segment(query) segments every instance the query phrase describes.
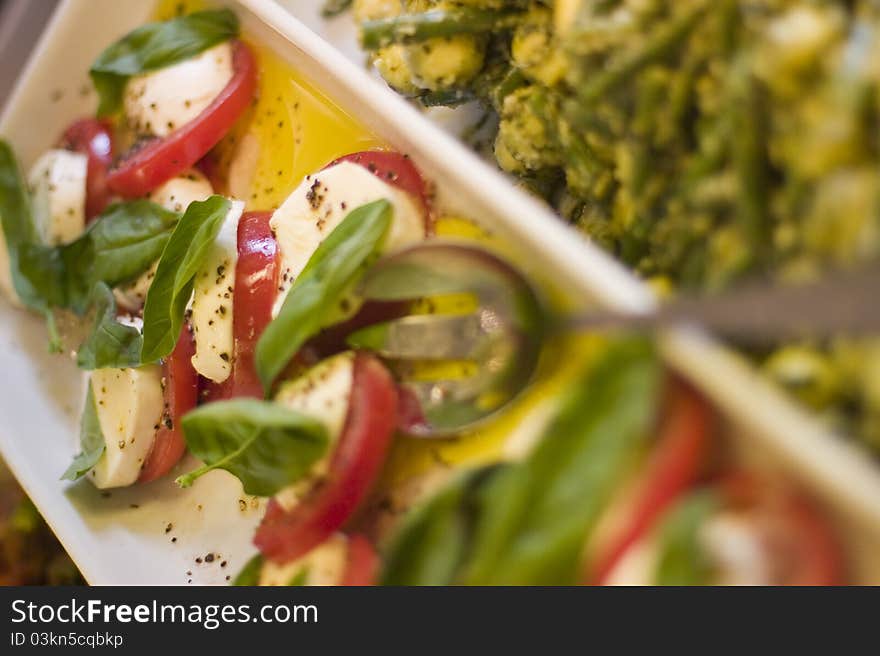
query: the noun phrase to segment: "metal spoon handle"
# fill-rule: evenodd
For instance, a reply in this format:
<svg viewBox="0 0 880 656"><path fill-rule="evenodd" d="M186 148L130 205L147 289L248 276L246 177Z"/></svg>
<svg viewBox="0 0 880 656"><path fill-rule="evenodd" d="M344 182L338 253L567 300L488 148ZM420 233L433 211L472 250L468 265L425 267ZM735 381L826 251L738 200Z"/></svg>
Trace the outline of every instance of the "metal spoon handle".
<svg viewBox="0 0 880 656"><path fill-rule="evenodd" d="M715 296L684 297L661 306L653 312L635 314L602 311L563 319L563 326L582 330L608 328L650 329L685 323L701 325L710 332L739 342L765 344L787 339L811 337L826 337L838 334L857 335L873 333L880 334L880 266L875 266L833 274L813 283L777 285L757 284L746 285Z"/></svg>

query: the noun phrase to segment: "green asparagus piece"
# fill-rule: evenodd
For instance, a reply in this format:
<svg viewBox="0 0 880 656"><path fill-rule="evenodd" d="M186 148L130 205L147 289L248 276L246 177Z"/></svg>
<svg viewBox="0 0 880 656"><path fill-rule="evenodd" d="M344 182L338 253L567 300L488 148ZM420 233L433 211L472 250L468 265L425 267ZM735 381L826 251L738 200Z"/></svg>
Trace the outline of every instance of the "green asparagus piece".
<svg viewBox="0 0 880 656"><path fill-rule="evenodd" d="M326 0L322 8L322 15L327 18L336 16L342 14L350 8L354 0Z"/></svg>
<svg viewBox="0 0 880 656"><path fill-rule="evenodd" d="M375 50L391 44L423 40L438 37L445 37L463 34L475 34L509 29L516 25L523 12L505 10L497 11L481 9L460 8L447 10L432 10L421 13L399 15L394 17L367 21L361 25L361 45L368 50Z"/></svg>
<svg viewBox="0 0 880 656"><path fill-rule="evenodd" d="M578 98L584 108L591 106L615 87L630 80L640 69L667 56L675 49L681 46L684 40L706 12L707 6L700 4L683 13L678 19L662 26L643 46L625 55L608 70L592 79L578 91Z"/></svg>
<svg viewBox="0 0 880 656"><path fill-rule="evenodd" d="M493 107L500 108L504 98L517 89L525 85L528 81L520 70L511 67L504 76L490 89L487 94L491 101Z"/></svg>
<svg viewBox="0 0 880 656"><path fill-rule="evenodd" d="M732 126L737 138L733 140L733 162L739 179L738 214L751 247L751 259L758 262L766 260L771 229L768 201L769 170L766 149L767 126L759 90L754 79L741 72L737 77L736 90L731 106L733 117Z"/></svg>
<svg viewBox="0 0 880 656"><path fill-rule="evenodd" d="M476 94L470 90L466 89L445 89L434 91L427 91L415 97L424 107L436 107L440 106L453 107L472 101L476 99Z"/></svg>

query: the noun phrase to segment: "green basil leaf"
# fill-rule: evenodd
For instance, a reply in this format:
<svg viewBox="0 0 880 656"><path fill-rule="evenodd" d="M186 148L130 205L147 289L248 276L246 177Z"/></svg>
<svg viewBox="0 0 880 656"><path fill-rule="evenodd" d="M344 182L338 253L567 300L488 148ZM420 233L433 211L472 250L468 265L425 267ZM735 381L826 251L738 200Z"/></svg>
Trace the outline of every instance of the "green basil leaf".
<svg viewBox="0 0 880 656"><path fill-rule="evenodd" d="M42 244L33 223L26 189L12 150L7 143L0 140L0 214L10 262L10 269L16 293L25 305L45 315L53 343L59 343L51 308L71 309L80 314L86 312L96 283L104 283L111 287L133 279L144 272L161 254L179 218L178 214L146 200L114 204L92 223L80 237L70 243L55 247Z"/></svg>
<svg viewBox="0 0 880 656"><path fill-rule="evenodd" d="M86 310L91 293L96 283L102 282L111 287L134 279L145 271L161 254L180 215L145 199L113 205L94 221L81 236L68 244L52 247L37 243L26 243L21 246L19 254L19 270L38 298L52 307L71 309L80 314Z"/></svg>
<svg viewBox="0 0 880 656"><path fill-rule="evenodd" d="M564 585L577 583L583 546L588 533L595 525L618 485L648 442L657 404L660 366L650 343L642 339L630 339L614 344L573 390L533 453L521 466L513 468L489 483L485 505L486 511L474 541L474 554L464 574L465 581L472 584Z"/></svg>
<svg viewBox="0 0 880 656"><path fill-rule="evenodd" d="M181 215L147 200L136 200L111 206L92 224L80 240L87 242L80 253L67 246L65 257L69 264L68 269L85 281L89 289L98 281L104 282L111 287L133 280L148 269L161 255Z"/></svg>
<svg viewBox="0 0 880 656"><path fill-rule="evenodd" d="M177 214L145 199L113 205L94 221L84 233L73 242L56 247L27 243L20 249L19 264L22 274L47 306L70 309L81 315L95 303L95 324L89 337L78 350L78 365L85 369L112 367L140 366L140 340L140 332L116 322L116 305L109 287L134 279L148 269L159 257L179 218Z"/></svg>
<svg viewBox="0 0 880 656"><path fill-rule="evenodd" d="M0 219L9 259L10 274L15 293L24 305L42 314L46 317L50 338L50 350L60 351L60 340L49 304L39 288L32 283L31 278L23 273L23 259L29 259L28 255L39 255L32 250L39 244L39 236L32 217L30 203L23 177L11 146L4 140L0 139ZM56 274L51 277L50 282L57 283L61 278Z"/></svg>
<svg viewBox="0 0 880 656"><path fill-rule="evenodd" d="M82 314L88 306L88 301L96 283L102 282L111 287L133 280L146 271L160 256L180 218L179 214L165 209L159 205L145 200L136 200L111 206L74 242L58 247L61 266L65 279L65 296L64 306Z"/></svg>
<svg viewBox="0 0 880 656"><path fill-rule="evenodd" d="M92 304L95 314L94 325L89 335L79 348L77 354L77 363L80 368L87 370L106 368L123 368L141 366L140 356L142 345L142 336L138 329L118 322L116 301L112 291L105 283L100 282L95 285L92 297Z"/></svg>
<svg viewBox="0 0 880 656"><path fill-rule="evenodd" d="M214 195L206 200L191 203L177 224L161 255L155 276L147 294L143 315L144 323L141 361L145 363L157 361L171 353L178 339L186 307L192 294L195 276L208 255L225 218L231 207L231 202L222 196Z"/></svg>
<svg viewBox="0 0 880 656"><path fill-rule="evenodd" d="M240 479L246 493L261 496L270 496L305 475L313 463L327 451L328 437L322 423L272 402L249 399L233 399L203 406L187 414L181 421L189 451L205 462L204 466L177 479L179 485L186 487L203 474L214 469L225 469Z"/></svg>
<svg viewBox="0 0 880 656"><path fill-rule="evenodd" d="M262 555L258 553L251 558L244 566L232 582L232 586L254 586L258 585L262 568L264 561Z"/></svg>
<svg viewBox="0 0 880 656"><path fill-rule="evenodd" d="M236 15L227 9L198 12L166 21L149 23L134 30L102 52L90 68L90 75L99 96L98 116L104 116L116 113L121 106L125 85L130 77L166 67L194 56L222 42L235 37L238 33L239 25Z"/></svg>
<svg viewBox="0 0 880 656"><path fill-rule="evenodd" d="M712 568L707 556L698 543L698 530L720 506L720 500L714 491L704 490L692 494L674 506L662 521L659 531L659 552L655 584L660 585L688 586L709 584L711 578Z"/></svg>
<svg viewBox="0 0 880 656"><path fill-rule="evenodd" d="M327 237L317 248L300 275L291 287L278 315L267 327L258 341L255 353L256 370L266 392L270 391L273 382L306 341L332 322L337 315L339 303L378 253L393 219L393 208L389 202L383 199L355 208Z"/></svg>
<svg viewBox="0 0 880 656"><path fill-rule="evenodd" d="M385 554L382 574L380 580L382 585L448 585L454 583L457 572L468 553L478 515L476 511L478 492L491 478L503 470L504 466L490 466L481 469L466 471L458 476L437 494L406 517L402 526L396 533Z"/></svg>
<svg viewBox="0 0 880 656"><path fill-rule="evenodd" d="M75 457L71 464L61 477L62 480L75 480L86 474L99 461L105 450L105 442L97 414L97 409L91 384L89 381L85 405L81 421L81 453Z"/></svg>
<svg viewBox="0 0 880 656"><path fill-rule="evenodd" d="M37 304L27 303L25 304L38 310L40 303L50 307L63 308L69 307L67 267L61 248L48 246L41 243L24 243L19 246L18 261L19 275L26 280L32 291Z"/></svg>
<svg viewBox="0 0 880 656"><path fill-rule="evenodd" d="M35 243L39 240L37 231L32 219L31 210L25 184L12 148L5 140L0 139L0 209L4 234L9 249L17 248L24 243Z"/></svg>
<svg viewBox="0 0 880 656"><path fill-rule="evenodd" d="M405 520L392 544L382 579L387 584L568 585L578 582L583 545L619 485L648 441L656 407L661 365L647 340L633 339L613 343L572 390L532 453L521 463L506 465L471 483L459 481Z"/></svg>

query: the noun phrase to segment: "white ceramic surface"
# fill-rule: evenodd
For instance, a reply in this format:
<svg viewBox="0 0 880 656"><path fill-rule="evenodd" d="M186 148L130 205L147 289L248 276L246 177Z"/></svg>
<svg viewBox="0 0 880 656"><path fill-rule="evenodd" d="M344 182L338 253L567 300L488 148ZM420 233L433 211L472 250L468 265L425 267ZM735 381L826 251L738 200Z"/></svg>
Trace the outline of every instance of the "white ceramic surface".
<svg viewBox="0 0 880 656"><path fill-rule="evenodd" d="M57 480L76 448L75 420L82 396L82 377L67 360L45 354L45 334L40 322L5 304L0 305L0 366L5 373L0 382L0 451L90 582L101 584L140 584L221 583L253 552L248 540L261 511L242 498L239 483L223 472L211 473L186 492L176 489L170 479L104 496L85 483L70 485ZM246 33L261 39L314 80L331 97L398 148L409 153L438 187L441 202L501 233L520 249L523 262L562 283L578 302L594 302L634 310L650 306L654 299L639 281L480 160L292 16L293 12L317 26L316 0L287 1L284 7L268 0L242 0L236 4ZM810 487L843 527L859 580L880 582L880 472L864 454L825 432L805 413L759 379L748 365L699 333L680 332L663 338L669 361L698 383L732 418L734 444L748 459L783 469ZM152 0L66 0L42 39L0 121L0 134L12 141L25 166L54 141L60 128L76 116L93 111L95 96L81 93L87 86L86 72L94 56L107 44L141 22L153 5ZM341 27L338 36L329 35L357 56ZM221 554L211 565L193 562L209 552Z"/></svg>

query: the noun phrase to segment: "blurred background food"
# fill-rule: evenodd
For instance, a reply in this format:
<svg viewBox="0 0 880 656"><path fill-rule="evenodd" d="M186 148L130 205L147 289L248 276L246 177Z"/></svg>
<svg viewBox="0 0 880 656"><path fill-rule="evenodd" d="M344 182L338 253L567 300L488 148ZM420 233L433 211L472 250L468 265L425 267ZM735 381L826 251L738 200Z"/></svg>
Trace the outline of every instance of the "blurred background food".
<svg viewBox="0 0 880 656"><path fill-rule="evenodd" d="M357 0L328 4L328 14L350 5L373 65L393 88L423 105L456 105L474 100L484 111L477 130L500 167L651 283L663 295L682 289L718 290L746 276L770 275L792 281L811 279L830 267L845 267L876 256L880 250L880 84L880 5L869 0ZM766 372L840 431L856 435L876 453L880 453L880 339L838 339L803 342L751 354Z"/></svg>
<svg viewBox="0 0 880 656"><path fill-rule="evenodd" d="M83 584L82 577L33 505L12 477L5 465L0 460L0 585L62 585Z"/></svg>

